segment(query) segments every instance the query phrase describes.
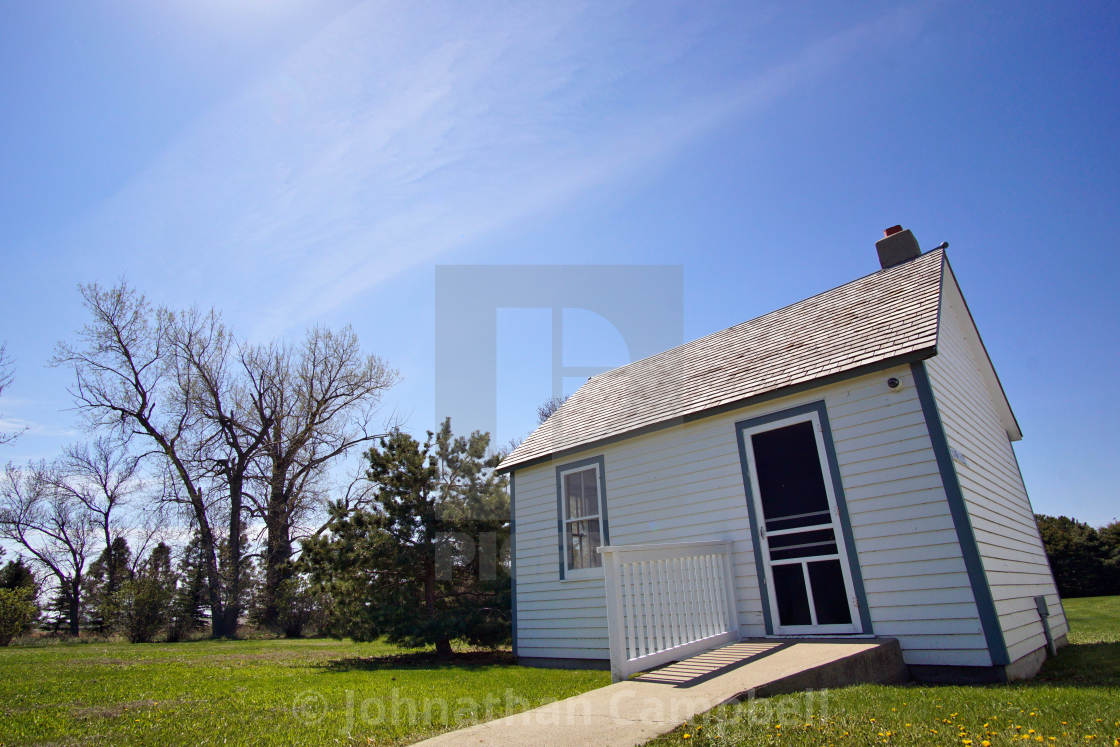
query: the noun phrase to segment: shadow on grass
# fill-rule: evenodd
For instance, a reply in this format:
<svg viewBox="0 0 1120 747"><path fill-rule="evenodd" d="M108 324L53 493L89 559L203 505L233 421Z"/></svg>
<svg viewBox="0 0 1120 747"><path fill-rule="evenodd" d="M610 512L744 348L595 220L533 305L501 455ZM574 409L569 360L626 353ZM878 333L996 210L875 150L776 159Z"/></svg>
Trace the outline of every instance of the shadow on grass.
<svg viewBox="0 0 1120 747"><path fill-rule="evenodd" d="M1083 686L1098 686L1113 687L1120 686L1120 643L1113 642L1070 644L1060 650L1057 656L1049 659L1037 676L1025 684Z"/></svg>
<svg viewBox="0 0 1120 747"><path fill-rule="evenodd" d="M457 653L448 658L439 656L433 651L411 652L370 657L352 657L330 660L311 666L328 672L373 671L396 669L424 669L477 668L514 665L518 663L511 651L473 651Z"/></svg>

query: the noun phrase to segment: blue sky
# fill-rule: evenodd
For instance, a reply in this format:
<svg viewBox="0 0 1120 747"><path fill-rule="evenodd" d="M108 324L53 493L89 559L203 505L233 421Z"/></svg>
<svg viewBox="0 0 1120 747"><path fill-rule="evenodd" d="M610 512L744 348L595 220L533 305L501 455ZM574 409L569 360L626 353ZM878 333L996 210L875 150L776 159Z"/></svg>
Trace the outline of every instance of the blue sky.
<svg viewBox="0 0 1120 747"><path fill-rule="evenodd" d="M299 335L309 324L353 324L365 346L401 369L402 381L384 406L418 433L433 424L434 275L439 264L656 264L683 268L683 338L693 339L877 269L873 242L889 224L907 224L927 248L948 239L950 257L1026 436L1016 448L1036 510L1105 523L1118 515L1117 365L1120 185L1119 9L1107 2L1059 3L435 3L178 0L90 2L10 4L0 31L0 252L0 335L17 361L17 378L0 402L4 419L31 428L17 443L0 448L0 461L47 457L81 434L68 407L67 372L44 367L53 346L83 323L75 285L126 279L158 303L221 308L230 324L252 339ZM548 333L549 319L529 310L501 317L498 441L525 436L550 386L548 345L519 343ZM574 315L568 357L606 365L627 362L627 350L608 325Z"/></svg>

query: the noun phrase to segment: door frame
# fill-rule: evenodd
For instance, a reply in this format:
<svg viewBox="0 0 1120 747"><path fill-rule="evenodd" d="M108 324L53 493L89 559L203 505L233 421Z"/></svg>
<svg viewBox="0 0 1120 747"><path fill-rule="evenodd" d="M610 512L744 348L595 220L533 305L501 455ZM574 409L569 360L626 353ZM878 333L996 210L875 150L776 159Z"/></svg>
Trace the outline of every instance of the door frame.
<svg viewBox="0 0 1120 747"><path fill-rule="evenodd" d="M873 633L867 601L834 447L825 402L820 400L734 423L751 532L751 537L767 635L867 635ZM770 593L773 586L765 538L760 534L761 512L756 479L750 466L753 462L753 453L747 454L748 435L793 424L800 422L812 422L826 490L829 496L831 517L835 530L838 551L850 601L854 598L851 625L781 626L777 615L776 602Z"/></svg>

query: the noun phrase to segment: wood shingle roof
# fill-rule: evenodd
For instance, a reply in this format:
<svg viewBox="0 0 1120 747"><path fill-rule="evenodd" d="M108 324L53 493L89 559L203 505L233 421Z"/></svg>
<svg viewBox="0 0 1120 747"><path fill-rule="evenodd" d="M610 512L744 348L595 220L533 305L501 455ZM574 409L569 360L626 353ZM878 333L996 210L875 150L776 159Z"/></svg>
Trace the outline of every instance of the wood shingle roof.
<svg viewBox="0 0 1120 747"><path fill-rule="evenodd" d="M796 386L896 359L929 357L936 349L944 251L939 248L902 264L866 276L791 305L658 354L592 377L502 462L501 471L625 435Z"/></svg>

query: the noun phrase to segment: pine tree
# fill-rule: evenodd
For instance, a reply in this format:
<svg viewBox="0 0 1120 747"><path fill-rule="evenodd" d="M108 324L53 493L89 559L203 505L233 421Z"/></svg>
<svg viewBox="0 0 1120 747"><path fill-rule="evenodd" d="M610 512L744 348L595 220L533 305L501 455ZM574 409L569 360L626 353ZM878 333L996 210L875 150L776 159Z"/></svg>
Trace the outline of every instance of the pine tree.
<svg viewBox="0 0 1120 747"><path fill-rule="evenodd" d="M1060 595L1065 597L1095 596L1109 593L1104 547L1099 531L1088 524L1065 516L1054 517L1043 515L1035 515L1039 530Z"/></svg>
<svg viewBox="0 0 1120 747"><path fill-rule="evenodd" d="M489 434L475 432L468 438L453 438L448 419L422 444L403 432L395 431L367 453L368 477L377 492L372 510L345 511L341 505L333 506L329 536L304 542L304 562L314 582L329 593L333 603L330 622L332 634L368 640L384 635L392 642L410 645L434 644L441 657L452 654L451 640L464 639L472 643L493 644L509 639L510 623L508 560L498 555L508 535L508 498L505 480L493 472L499 457L488 456Z"/></svg>
<svg viewBox="0 0 1120 747"><path fill-rule="evenodd" d="M49 598L43 610L49 621L50 630L52 634L58 634L62 628L66 628L72 632L75 627L70 624L70 611L72 607L71 592L68 586L59 586Z"/></svg>
<svg viewBox="0 0 1120 747"><path fill-rule="evenodd" d="M0 571L0 588L10 589L25 588L31 589L37 597L38 585L32 572L21 556L15 560L7 562Z"/></svg>
<svg viewBox="0 0 1120 747"><path fill-rule="evenodd" d="M39 616L39 609L36 600L38 593L38 586L32 572L23 562L22 556L13 561L9 561L0 570L0 646L6 646L13 637L28 632ZM3 554L3 548L0 548L0 558Z"/></svg>
<svg viewBox="0 0 1120 747"><path fill-rule="evenodd" d="M38 614L38 610L34 602L31 590L25 586L13 589L0 588L0 646L7 646L14 637L28 630Z"/></svg>
<svg viewBox="0 0 1120 747"><path fill-rule="evenodd" d="M154 548L133 578L123 584L119 593L121 601L121 615L129 640L134 643L150 642L158 631L166 626L170 618L172 601L175 594L176 578L171 566L171 554L169 546L161 542Z"/></svg>
<svg viewBox="0 0 1120 747"><path fill-rule="evenodd" d="M200 541L196 534L186 547L180 560L176 574L178 581L171 601L167 635L169 641L179 641L205 626L206 618L204 609L207 603L207 595L208 591L204 555Z"/></svg>
<svg viewBox="0 0 1120 747"><path fill-rule="evenodd" d="M132 554L125 537L117 536L112 542L89 567L84 582L84 591L86 614L89 626L103 634L109 634L117 631L122 626L120 590L131 578L130 565Z"/></svg>
<svg viewBox="0 0 1120 747"><path fill-rule="evenodd" d="M1120 594L1120 521L1114 521L1099 530L1099 535L1102 547L1103 563L1106 579L1101 593L1108 595Z"/></svg>

